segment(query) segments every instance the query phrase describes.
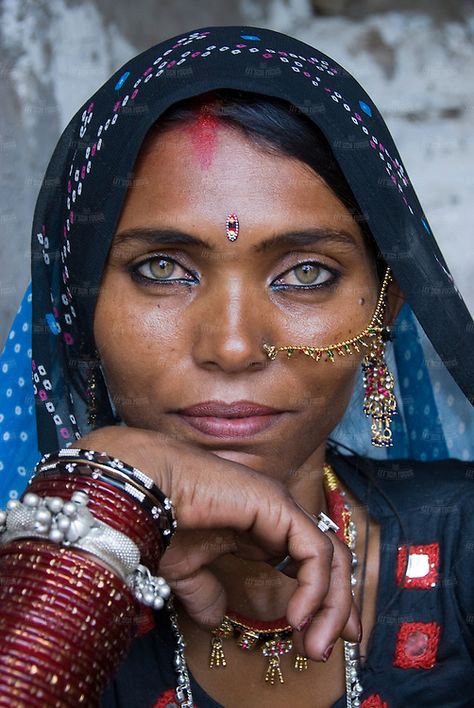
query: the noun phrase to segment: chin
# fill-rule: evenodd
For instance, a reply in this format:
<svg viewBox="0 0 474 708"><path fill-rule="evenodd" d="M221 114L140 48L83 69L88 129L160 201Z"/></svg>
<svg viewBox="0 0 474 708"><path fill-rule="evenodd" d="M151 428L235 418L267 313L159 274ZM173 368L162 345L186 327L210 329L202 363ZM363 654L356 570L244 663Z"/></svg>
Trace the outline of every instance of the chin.
<svg viewBox="0 0 474 708"><path fill-rule="evenodd" d="M215 455L223 459L248 465L248 462L244 462L244 460L254 456L245 453L241 451L234 450L230 450L222 449L214 450L207 448L205 449Z"/></svg>
<svg viewBox="0 0 474 708"><path fill-rule="evenodd" d="M244 465L258 472L262 473L262 457L241 451L224 449L214 450L207 448L205 449L216 456L229 461Z"/></svg>
<svg viewBox="0 0 474 708"><path fill-rule="evenodd" d="M278 460L264 456L236 450L213 450L206 448L207 451L222 459L243 465L255 472L274 480L284 484L288 474L287 465L280 467L277 462L281 462L281 458Z"/></svg>

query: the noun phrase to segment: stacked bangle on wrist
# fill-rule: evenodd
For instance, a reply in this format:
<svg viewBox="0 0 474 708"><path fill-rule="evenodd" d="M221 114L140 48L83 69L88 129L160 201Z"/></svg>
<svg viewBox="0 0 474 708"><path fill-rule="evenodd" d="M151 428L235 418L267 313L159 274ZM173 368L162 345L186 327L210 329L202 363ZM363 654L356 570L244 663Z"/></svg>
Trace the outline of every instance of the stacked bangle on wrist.
<svg viewBox="0 0 474 708"><path fill-rule="evenodd" d="M3 580L0 590L0 631L2 635L2 644L0 648L0 698L11 700L10 705L38 705L59 706L96 705L102 690L134 636L137 611L137 603L131 591L114 573L74 548L63 547L33 539L22 539L7 543L0 548L0 574ZM13 687L22 692L21 697L10 692ZM14 677L19 681L12 684Z"/></svg>
<svg viewBox="0 0 474 708"><path fill-rule="evenodd" d="M2 637L0 652L0 705L4 699L29 705L74 706L79 704L96 705L100 694L124 655L136 631L138 620L138 600L159 610L170 591L164 580L153 576L176 528L172 503L147 475L115 458L88 450L65 449L41 459L21 501L10 501L5 512L0 512L0 630Z"/></svg>
<svg viewBox="0 0 474 708"><path fill-rule="evenodd" d="M104 453L75 448L65 448L57 452L45 455L36 466L35 477L59 468L71 474L83 473L89 469L92 478L105 481L136 499L152 516L155 521L160 521L161 531L164 540L165 546L169 545L173 533L176 528L176 521L172 503L155 484L152 479L139 470L116 458L111 457Z"/></svg>
<svg viewBox="0 0 474 708"><path fill-rule="evenodd" d="M51 471L43 476L37 477L33 487L40 496L58 496L64 499L70 498L74 491L79 489L87 494L90 500L88 507L93 514L109 525L120 530L128 536L136 543L140 550L142 561L155 573L161 557L165 549L163 539L160 533L161 516L156 522L151 516L135 499L119 491L116 487L100 480L96 480L89 475L77 474L71 474L59 471L55 473Z"/></svg>

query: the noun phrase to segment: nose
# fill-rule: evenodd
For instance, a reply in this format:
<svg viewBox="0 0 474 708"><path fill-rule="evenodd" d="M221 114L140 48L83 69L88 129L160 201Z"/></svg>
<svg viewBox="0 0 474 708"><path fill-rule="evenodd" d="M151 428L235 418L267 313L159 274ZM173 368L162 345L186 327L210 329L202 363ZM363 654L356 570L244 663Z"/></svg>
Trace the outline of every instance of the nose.
<svg viewBox="0 0 474 708"><path fill-rule="evenodd" d="M199 312L194 312L195 330L193 357L198 366L211 370L220 370L227 373L237 373L249 370L260 370L266 367L269 361L263 346L264 341L275 341L268 329L268 313L262 305L262 294L235 280L226 284L225 290L216 288L213 294L203 298L199 306Z"/></svg>

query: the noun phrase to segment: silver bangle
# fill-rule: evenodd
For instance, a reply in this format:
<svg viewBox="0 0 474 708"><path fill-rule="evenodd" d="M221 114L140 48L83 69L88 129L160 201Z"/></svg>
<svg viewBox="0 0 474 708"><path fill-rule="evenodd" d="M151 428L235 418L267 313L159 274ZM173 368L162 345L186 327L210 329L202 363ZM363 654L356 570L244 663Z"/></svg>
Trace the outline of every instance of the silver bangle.
<svg viewBox="0 0 474 708"><path fill-rule="evenodd" d="M85 551L95 556L110 567L131 590L137 600L156 609L161 609L170 594L170 589L164 578L152 576L149 570L140 563L140 550L131 538L96 518L87 507L89 496L81 491L75 491L68 502L59 497L42 497L30 492L25 494L22 502L13 499L8 502L6 511L0 511L0 546L22 538L41 539L65 546Z"/></svg>

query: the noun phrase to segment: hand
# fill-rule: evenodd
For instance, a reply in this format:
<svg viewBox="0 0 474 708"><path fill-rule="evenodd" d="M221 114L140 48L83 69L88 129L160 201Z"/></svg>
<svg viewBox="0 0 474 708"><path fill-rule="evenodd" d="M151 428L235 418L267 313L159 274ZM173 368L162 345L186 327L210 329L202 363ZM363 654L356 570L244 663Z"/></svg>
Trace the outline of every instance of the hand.
<svg viewBox="0 0 474 708"><path fill-rule="evenodd" d="M311 518L297 505L283 485L245 466L222 458L159 433L120 426L102 428L81 439L81 447L105 452L135 466L153 478L158 487L173 500L178 523L178 530L160 563L160 570L193 620L207 628L218 625L226 609L225 592L219 580L206 566L221 555L231 552L245 558L268 560L290 554L294 561L297 588L290 599L286 614L288 621L295 629L305 627L295 642L309 659L320 660L327 648L340 637L357 642L359 631L359 617L352 600L350 581L350 551L334 535L322 533ZM216 529L220 529L219 544L215 544Z"/></svg>

